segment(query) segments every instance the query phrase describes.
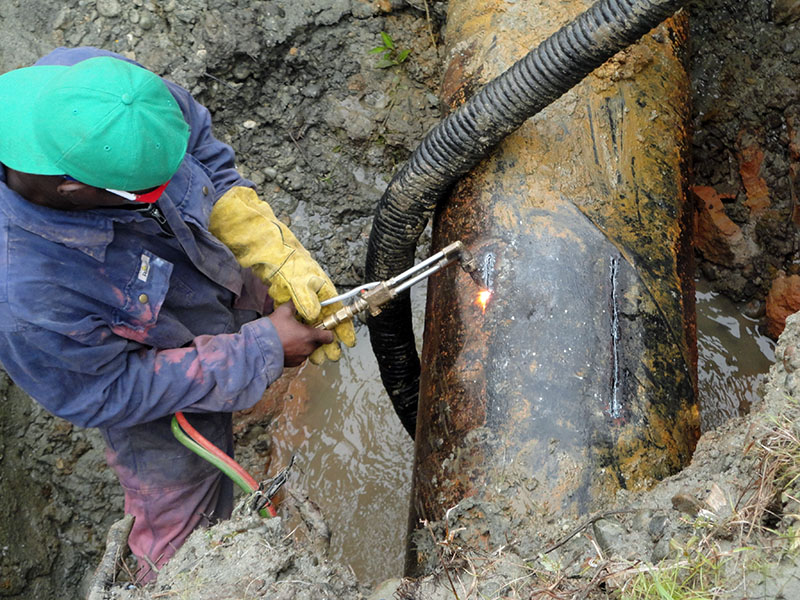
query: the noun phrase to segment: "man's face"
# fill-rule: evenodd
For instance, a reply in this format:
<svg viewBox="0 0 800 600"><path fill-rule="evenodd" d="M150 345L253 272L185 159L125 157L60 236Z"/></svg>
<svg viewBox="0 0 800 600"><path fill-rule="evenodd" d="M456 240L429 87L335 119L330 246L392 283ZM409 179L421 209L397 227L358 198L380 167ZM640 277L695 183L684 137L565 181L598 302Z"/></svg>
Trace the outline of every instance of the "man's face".
<svg viewBox="0 0 800 600"><path fill-rule="evenodd" d="M86 210L94 208L126 206L132 203L101 188L94 187L60 176L34 175L13 170L6 167L7 183L9 187L31 203L60 210Z"/></svg>

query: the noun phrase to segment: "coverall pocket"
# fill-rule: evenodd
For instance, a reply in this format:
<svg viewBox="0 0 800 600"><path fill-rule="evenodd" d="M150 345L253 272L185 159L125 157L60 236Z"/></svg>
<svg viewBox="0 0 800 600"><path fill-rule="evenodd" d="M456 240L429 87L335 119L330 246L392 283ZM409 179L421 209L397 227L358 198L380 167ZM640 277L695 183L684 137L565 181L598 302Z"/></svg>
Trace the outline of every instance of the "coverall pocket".
<svg viewBox="0 0 800 600"><path fill-rule="evenodd" d="M124 296L122 308L114 312L113 325L115 332L126 337L143 342L142 335L157 322L159 312L168 292L173 265L167 261L146 250L142 250L137 267L123 290ZM125 331L136 332L132 334L125 335Z"/></svg>

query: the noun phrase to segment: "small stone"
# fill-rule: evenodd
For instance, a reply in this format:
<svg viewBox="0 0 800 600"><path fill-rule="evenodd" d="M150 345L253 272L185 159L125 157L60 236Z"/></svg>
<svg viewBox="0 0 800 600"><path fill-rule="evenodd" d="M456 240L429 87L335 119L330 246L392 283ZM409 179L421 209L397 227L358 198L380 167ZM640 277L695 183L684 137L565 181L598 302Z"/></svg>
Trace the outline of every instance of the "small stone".
<svg viewBox="0 0 800 600"><path fill-rule="evenodd" d="M626 547L625 540L626 531L618 522L608 519L600 519L593 524L593 530L597 541L600 546L607 555L618 554L620 549Z"/></svg>
<svg viewBox="0 0 800 600"><path fill-rule="evenodd" d="M243 123L243 127L246 129L250 130L255 129L258 125L256 121L252 120L248 120Z"/></svg>
<svg viewBox="0 0 800 600"><path fill-rule="evenodd" d="M145 12L140 16L139 21L139 27L146 31L151 29L154 25L153 18L150 13Z"/></svg>
<svg viewBox="0 0 800 600"><path fill-rule="evenodd" d="M659 515L651 519L647 526L647 530L652 540L657 541L662 538L667 525L670 521L666 515Z"/></svg>
<svg viewBox="0 0 800 600"><path fill-rule="evenodd" d="M668 557L670 550L670 546L671 538L668 536L664 536L656 543L651 553L650 559L651 563L656 564Z"/></svg>
<svg viewBox="0 0 800 600"><path fill-rule="evenodd" d="M52 29L55 30L60 29L65 23L67 15L67 9L62 7L57 14L52 24Z"/></svg>
<svg viewBox="0 0 800 600"><path fill-rule="evenodd" d="M800 366L800 353L796 345L788 345L783 350L781 354L781 358L785 371L790 374L796 372Z"/></svg>
<svg viewBox="0 0 800 600"><path fill-rule="evenodd" d="M764 302L757 299L754 299L746 304L743 310L743 314L747 317L751 319L759 319L765 315L766 311L766 305Z"/></svg>
<svg viewBox="0 0 800 600"><path fill-rule="evenodd" d="M388 600L396 597L396 593L404 581L396 578L387 580L380 584L369 597L368 600Z"/></svg>
<svg viewBox="0 0 800 600"><path fill-rule="evenodd" d="M724 492L717 483L713 482L710 487L708 494L704 500L706 506L717 515L721 515L723 510L727 508L728 504Z"/></svg>
<svg viewBox="0 0 800 600"><path fill-rule="evenodd" d="M251 181L258 187L264 184L266 180L262 172L260 171L254 171L250 177Z"/></svg>
<svg viewBox="0 0 800 600"><path fill-rule="evenodd" d="M121 11L121 7L118 0L97 0L96 4L96 8L99 14L104 17L115 17L119 15Z"/></svg>
<svg viewBox="0 0 800 600"><path fill-rule="evenodd" d="M679 493L672 497L671 503L674 509L682 513L692 516L696 516L700 510L705 508L702 502L690 494L686 493Z"/></svg>
<svg viewBox="0 0 800 600"><path fill-rule="evenodd" d="M319 83L314 83L304 87L301 92L303 96L310 98L318 98L321 93L321 87Z"/></svg>

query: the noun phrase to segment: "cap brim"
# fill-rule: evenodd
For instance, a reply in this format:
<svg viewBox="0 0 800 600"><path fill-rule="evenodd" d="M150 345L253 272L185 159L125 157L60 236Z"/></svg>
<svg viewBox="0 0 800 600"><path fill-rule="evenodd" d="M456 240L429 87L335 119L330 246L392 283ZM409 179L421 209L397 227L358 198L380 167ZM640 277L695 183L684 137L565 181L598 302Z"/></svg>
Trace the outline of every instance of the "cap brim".
<svg viewBox="0 0 800 600"><path fill-rule="evenodd" d="M33 111L35 100L44 86L54 77L69 67L52 65L43 65L17 69L0 75L0 106L4 115L0 122L0 162L15 170L27 173L43 175L57 175L64 173L47 157L37 141L33 126Z"/></svg>

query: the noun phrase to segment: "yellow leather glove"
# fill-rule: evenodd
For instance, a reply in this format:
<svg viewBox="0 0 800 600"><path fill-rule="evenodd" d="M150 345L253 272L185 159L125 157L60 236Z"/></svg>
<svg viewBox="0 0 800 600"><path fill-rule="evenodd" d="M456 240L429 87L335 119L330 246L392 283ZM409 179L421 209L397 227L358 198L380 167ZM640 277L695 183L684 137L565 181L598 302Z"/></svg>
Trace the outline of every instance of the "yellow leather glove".
<svg viewBox="0 0 800 600"><path fill-rule="evenodd" d="M254 190L246 187L233 187L220 198L214 206L210 215L209 230L232 251L240 265L251 269L263 281L269 284L269 293L277 305L292 300L302 320L309 324L314 324L342 307L341 302L321 308L320 302L337 295L335 287L330 279L288 228L276 218L268 204L260 200ZM335 340L316 349L308 359L318 365L326 358L337 361L341 354L338 340L350 347L355 346L355 335L352 322L348 321L337 326L334 331Z"/></svg>

